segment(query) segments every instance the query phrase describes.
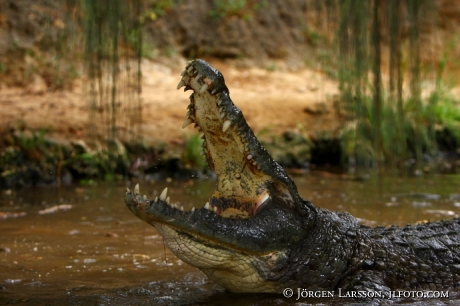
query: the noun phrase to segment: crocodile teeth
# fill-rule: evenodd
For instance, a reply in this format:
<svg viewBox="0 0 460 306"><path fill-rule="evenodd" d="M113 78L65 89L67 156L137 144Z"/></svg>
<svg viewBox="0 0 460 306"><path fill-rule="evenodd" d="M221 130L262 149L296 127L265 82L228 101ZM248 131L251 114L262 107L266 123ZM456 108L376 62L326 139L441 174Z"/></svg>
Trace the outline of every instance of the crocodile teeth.
<svg viewBox="0 0 460 306"><path fill-rule="evenodd" d="M147 196L145 195L143 195L143 200L147 201L145 200L147 200Z"/></svg>
<svg viewBox="0 0 460 306"><path fill-rule="evenodd" d="M162 192L159 197L159 198L161 201L165 201L165 200L167 196L168 188L166 187Z"/></svg>
<svg viewBox="0 0 460 306"><path fill-rule="evenodd" d="M191 118L187 118L184 122L182 126L182 130L183 129L190 124L194 122L192 120Z"/></svg>
<svg viewBox="0 0 460 306"><path fill-rule="evenodd" d="M199 155L205 156L207 154L203 151L199 153L201 154Z"/></svg>
<svg viewBox="0 0 460 306"><path fill-rule="evenodd" d="M159 202L158 201L158 197L155 197L154 202L155 203Z"/></svg>
<svg viewBox="0 0 460 306"><path fill-rule="evenodd" d="M251 160L253 156L250 154L248 154L247 157L248 160Z"/></svg>
<svg viewBox="0 0 460 306"><path fill-rule="evenodd" d="M192 207L191 212L193 213L195 211L195 207Z"/></svg>
<svg viewBox="0 0 460 306"><path fill-rule="evenodd" d="M262 197L262 198L257 201L257 205L261 205L262 204L269 198L269 194L265 193Z"/></svg>
<svg viewBox="0 0 460 306"><path fill-rule="evenodd" d="M176 203L172 205L173 208L178 209L178 207L177 203Z"/></svg>
<svg viewBox="0 0 460 306"><path fill-rule="evenodd" d="M130 194L131 192L129 188L126 188L126 194Z"/></svg>
<svg viewBox="0 0 460 306"><path fill-rule="evenodd" d="M216 205L213 209L214 212L217 213L217 208Z"/></svg>
<svg viewBox="0 0 460 306"><path fill-rule="evenodd" d="M190 66L187 70L188 74L192 74L191 73L193 70L194 69L193 66Z"/></svg>
<svg viewBox="0 0 460 306"><path fill-rule="evenodd" d="M209 85L205 84L201 87L199 92L201 93L205 92L208 88L208 86Z"/></svg>
<svg viewBox="0 0 460 306"><path fill-rule="evenodd" d="M204 208L209 210L210 208L209 202L205 202L207 203L205 204Z"/></svg>
<svg viewBox="0 0 460 306"><path fill-rule="evenodd" d="M202 75L198 73L196 77L195 76L195 81L198 82L199 80L202 76Z"/></svg>
<svg viewBox="0 0 460 306"><path fill-rule="evenodd" d="M217 93L218 90L216 89L214 89L211 91L211 94L215 95L213 94Z"/></svg>
<svg viewBox="0 0 460 306"><path fill-rule="evenodd" d="M139 194L139 184L136 184L134 190L134 194L137 195Z"/></svg>
<svg viewBox="0 0 460 306"><path fill-rule="evenodd" d="M165 201L167 204L170 204L170 197L167 197Z"/></svg>
<svg viewBox="0 0 460 306"><path fill-rule="evenodd" d="M188 72L185 70L183 71L182 71L180 75L183 76Z"/></svg>
<svg viewBox="0 0 460 306"><path fill-rule="evenodd" d="M265 204L263 203L269 199L269 197L270 197L268 193L264 193L260 195L256 202L256 208L255 206L256 211L262 204Z"/></svg>
<svg viewBox="0 0 460 306"><path fill-rule="evenodd" d="M186 118L190 117L191 113L192 115L192 110L188 110L185 116Z"/></svg>
<svg viewBox="0 0 460 306"><path fill-rule="evenodd" d="M221 120L222 119L225 117L226 113L224 112L222 112L220 116Z"/></svg>
<svg viewBox="0 0 460 306"><path fill-rule="evenodd" d="M180 209L182 211L184 211L184 207L182 205Z"/></svg>
<svg viewBox="0 0 460 306"><path fill-rule="evenodd" d="M181 80L178 84L176 88L177 88L178 91L181 87L182 87L186 85L184 81L184 80L181 79Z"/></svg>
<svg viewBox="0 0 460 306"><path fill-rule="evenodd" d="M231 125L231 121L230 120L226 120L223 124L222 130L224 133L228 130Z"/></svg>

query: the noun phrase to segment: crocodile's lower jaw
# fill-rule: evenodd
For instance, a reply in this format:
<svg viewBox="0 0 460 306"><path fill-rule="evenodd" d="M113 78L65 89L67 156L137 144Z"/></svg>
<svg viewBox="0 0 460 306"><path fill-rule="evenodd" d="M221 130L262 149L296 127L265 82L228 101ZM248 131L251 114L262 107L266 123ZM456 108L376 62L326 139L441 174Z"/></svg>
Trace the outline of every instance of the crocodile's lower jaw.
<svg viewBox="0 0 460 306"><path fill-rule="evenodd" d="M197 237L192 234L179 232L174 228L162 223L154 222L153 224L163 237L170 250L180 259L189 264L198 268L207 275L208 278L233 292L251 293L258 292L275 292L275 287L273 282L265 280L258 274L262 271L254 269L254 264L262 267L259 256L255 257L249 255L245 255L216 244L212 241L205 241L203 237ZM262 256L267 258L269 264L275 256L274 254L269 254Z"/></svg>

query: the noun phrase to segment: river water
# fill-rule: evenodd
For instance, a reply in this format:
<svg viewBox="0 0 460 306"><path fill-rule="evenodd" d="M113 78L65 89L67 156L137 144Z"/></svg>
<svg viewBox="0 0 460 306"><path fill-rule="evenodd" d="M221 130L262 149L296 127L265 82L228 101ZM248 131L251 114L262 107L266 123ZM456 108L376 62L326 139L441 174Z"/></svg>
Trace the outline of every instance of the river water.
<svg viewBox="0 0 460 306"><path fill-rule="evenodd" d="M248 305L306 305L310 304L331 305L354 304L355 300L337 297L317 299L313 298L296 300L297 293L290 300L281 295L263 294L231 294L207 279L204 274L175 257L164 245L162 238L155 229L133 216L125 206L123 199L126 187L133 188L135 181L110 185L102 184L83 187L47 187L1 191L0 208L0 304L29 305ZM372 226L410 223L456 217L460 212L460 176L456 175L402 178L387 176L360 181L348 180L342 176L318 171L295 179L301 195L318 206L334 210L344 210L359 218L364 224ZM192 180L185 182L140 182L141 192L151 198L159 194L167 185L171 201L180 203L187 210L193 207L201 208L216 187L213 180ZM451 293L450 298L433 300L399 299L383 301L390 304L420 304L447 305L460 304L460 298Z"/></svg>

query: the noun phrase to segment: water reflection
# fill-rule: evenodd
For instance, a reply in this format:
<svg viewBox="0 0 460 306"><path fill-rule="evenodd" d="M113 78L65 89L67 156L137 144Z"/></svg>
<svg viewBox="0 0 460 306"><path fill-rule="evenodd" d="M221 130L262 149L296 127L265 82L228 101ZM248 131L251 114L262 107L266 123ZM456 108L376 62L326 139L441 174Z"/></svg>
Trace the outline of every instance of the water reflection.
<svg viewBox="0 0 460 306"><path fill-rule="evenodd" d="M105 185L83 187L25 189L3 192L0 202L0 303L69 305L84 304L112 305L116 304L181 305L274 305L295 304L299 301L285 299L277 295L235 295L227 292L207 279L200 271L187 265L175 257L164 245L162 238L154 228L143 223L129 212L122 201L126 184L121 184L112 188ZM431 221L458 216L460 204L459 179L455 176L440 176L425 178L408 178L402 179L393 177L373 178L366 181L351 181L339 175L320 173L295 178L300 193L303 197L311 200L315 205L333 210L344 210L359 218L364 223L373 226ZM172 202L189 210L193 207L201 208L215 188L215 181L190 181L186 182L173 182L141 183L141 191L153 199L167 184ZM343 300L325 299L301 301L311 303L344 304Z"/></svg>

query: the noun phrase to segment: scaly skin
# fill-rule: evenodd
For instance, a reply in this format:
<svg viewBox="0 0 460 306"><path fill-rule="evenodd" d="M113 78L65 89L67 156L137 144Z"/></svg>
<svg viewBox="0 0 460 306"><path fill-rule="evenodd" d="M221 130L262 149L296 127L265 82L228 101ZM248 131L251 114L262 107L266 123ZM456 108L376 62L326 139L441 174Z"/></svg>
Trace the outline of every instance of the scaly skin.
<svg viewBox="0 0 460 306"><path fill-rule="evenodd" d="M204 135L204 150L209 166L218 176L217 189L203 208L185 212L174 205L170 205L166 188L158 199L150 200L140 195L138 184L133 192L127 190L125 201L129 209L139 218L156 227L173 253L186 262L200 269L213 281L234 292L270 292L281 293L285 287L313 290L360 290L385 292L400 289L444 290L458 288L460 284L460 219L404 227L370 228L359 224L357 219L347 213L330 211L318 208L300 197L293 182L260 144L247 124L241 112L232 102L223 77L218 71L202 60L195 60L188 63L178 87L193 90L184 126L194 123Z"/></svg>

